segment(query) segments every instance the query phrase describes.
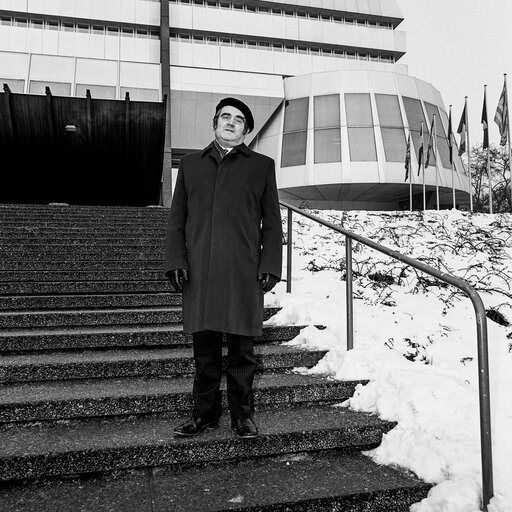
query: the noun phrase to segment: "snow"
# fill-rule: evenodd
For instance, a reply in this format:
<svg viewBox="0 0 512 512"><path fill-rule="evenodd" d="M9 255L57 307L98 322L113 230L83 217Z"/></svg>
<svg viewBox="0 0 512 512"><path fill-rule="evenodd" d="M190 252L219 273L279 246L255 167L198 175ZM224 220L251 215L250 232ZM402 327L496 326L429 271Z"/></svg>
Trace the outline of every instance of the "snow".
<svg viewBox="0 0 512 512"><path fill-rule="evenodd" d="M370 379L367 385L358 385L352 398L337 406L378 414L383 419L397 421L397 426L384 436L380 447L365 453L377 463L405 467L433 486L427 498L411 507L411 512L472 512L481 510L481 469L476 325L474 309L470 299L453 287L439 286L433 278L358 243L354 243L354 349L346 352L344 236L294 213L292 294L285 294L286 283L281 282L265 298L266 304L283 308L266 323L272 325L307 325L296 338L286 344L329 351L313 369L296 369L302 373L320 374L339 380ZM492 309L506 322L512 323L512 214L473 214L452 210L417 213L401 212L365 212L318 211L313 214L466 280L479 291L487 309ZM488 319L488 329L494 484L494 495L488 512L512 512L512 327Z"/></svg>

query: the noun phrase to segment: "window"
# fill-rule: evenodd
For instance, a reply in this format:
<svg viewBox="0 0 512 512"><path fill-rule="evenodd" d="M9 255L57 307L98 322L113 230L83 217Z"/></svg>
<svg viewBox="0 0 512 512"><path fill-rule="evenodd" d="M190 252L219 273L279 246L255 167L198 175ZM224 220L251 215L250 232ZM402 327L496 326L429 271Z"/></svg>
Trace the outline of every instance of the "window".
<svg viewBox="0 0 512 512"><path fill-rule="evenodd" d="M252 40L248 40L246 43L248 48L255 49L257 49L257 41Z"/></svg>
<svg viewBox="0 0 512 512"><path fill-rule="evenodd" d="M333 52L335 57L339 58L343 58L344 57L344 53L343 50L338 49L334 49Z"/></svg>
<svg viewBox="0 0 512 512"><path fill-rule="evenodd" d="M332 21L331 16L326 14L321 14L320 17L321 20L326 21L330 21L328 22Z"/></svg>
<svg viewBox="0 0 512 512"><path fill-rule="evenodd" d="M12 24L12 21L10 17L7 17L4 16L0 17L0 25L9 26Z"/></svg>
<svg viewBox="0 0 512 512"><path fill-rule="evenodd" d="M92 27L92 33L98 35L103 35L104 33L104 28L105 27L96 25Z"/></svg>
<svg viewBox="0 0 512 512"><path fill-rule="evenodd" d="M59 23L55 21L46 21L46 28L50 30L59 30Z"/></svg>
<svg viewBox="0 0 512 512"><path fill-rule="evenodd" d="M73 32L75 28L73 23L62 23L61 25L61 29L64 31L69 32Z"/></svg>
<svg viewBox="0 0 512 512"><path fill-rule="evenodd" d="M308 48L305 46L298 46L298 53L301 54L308 54Z"/></svg>
<svg viewBox="0 0 512 512"><path fill-rule="evenodd" d="M117 27L116 27L111 26L107 27L107 35L113 35L117 36L119 32L119 28Z"/></svg>
<svg viewBox="0 0 512 512"><path fill-rule="evenodd" d="M19 27L27 27L28 25L28 20L24 18L15 18L14 21L14 26Z"/></svg>
<svg viewBox="0 0 512 512"><path fill-rule="evenodd" d="M82 33L89 33L89 25L81 24L77 24L77 32Z"/></svg>
<svg viewBox="0 0 512 512"><path fill-rule="evenodd" d="M341 162L341 142L340 119L340 98L339 94L327 95L314 97L314 163L320 163Z"/></svg>
<svg viewBox="0 0 512 512"><path fill-rule="evenodd" d="M307 18L307 13L304 11L297 11L297 17L302 18Z"/></svg>
<svg viewBox="0 0 512 512"><path fill-rule="evenodd" d="M158 31L152 30L150 32L150 38L153 39L157 39L157 41L160 37L160 35Z"/></svg>
<svg viewBox="0 0 512 512"><path fill-rule="evenodd" d="M212 36L208 36L210 37L207 37L206 43L210 45L218 45L218 41L217 37Z"/></svg>
<svg viewBox="0 0 512 512"><path fill-rule="evenodd" d="M295 15L294 11L292 10L284 10L284 15L288 17L294 17Z"/></svg>
<svg viewBox="0 0 512 512"><path fill-rule="evenodd" d="M116 86L105 86L86 84L78 84L77 82L75 90L75 97L86 97L86 91L90 90L92 98L109 99L116 99Z"/></svg>
<svg viewBox="0 0 512 512"><path fill-rule="evenodd" d="M257 11L257 7L254 5L248 5L247 4L246 9L249 12L256 13Z"/></svg>
<svg viewBox="0 0 512 512"><path fill-rule="evenodd" d="M285 44L285 51L291 53L296 53L297 49L296 49L295 45L291 44Z"/></svg>
<svg viewBox="0 0 512 512"><path fill-rule="evenodd" d="M319 55L320 53L320 49L317 47L311 47L310 49L310 53L313 55Z"/></svg>
<svg viewBox="0 0 512 512"><path fill-rule="evenodd" d="M233 5L233 9L242 11L246 9L245 8L243 4L239 4L235 3Z"/></svg>
<svg viewBox="0 0 512 512"><path fill-rule="evenodd" d="M374 133L372 111L370 99L370 95L366 93L345 93L345 103L347 118L347 123L350 157L351 161L376 161L375 137Z"/></svg>
<svg viewBox="0 0 512 512"><path fill-rule="evenodd" d="M272 45L272 49L275 51L282 52L283 50L283 45L279 43L273 43Z"/></svg>
<svg viewBox="0 0 512 512"><path fill-rule="evenodd" d="M40 81L32 81L31 79L29 86L29 93L34 94L45 94L45 90L46 86L50 87L51 93L56 96L71 96L71 84L69 83L54 82Z"/></svg>
<svg viewBox="0 0 512 512"><path fill-rule="evenodd" d="M265 6L259 6L258 8L258 12L263 13L269 13L269 8Z"/></svg>
<svg viewBox="0 0 512 512"><path fill-rule="evenodd" d="M43 20L35 19L33 20L31 20L30 24L31 28L40 29L44 28L43 27ZM74 31L74 27L72 24L73 29Z"/></svg>
<svg viewBox="0 0 512 512"><path fill-rule="evenodd" d="M271 13L274 15L282 15L282 10L277 8L272 8Z"/></svg>
<svg viewBox="0 0 512 512"><path fill-rule="evenodd" d="M338 15L333 15L333 17L332 17L334 22L339 23L343 23L344 21L343 17Z"/></svg>
<svg viewBox="0 0 512 512"><path fill-rule="evenodd" d="M263 50L270 50L270 43L264 41L260 41L259 44L259 48Z"/></svg>
<svg viewBox="0 0 512 512"><path fill-rule="evenodd" d="M421 126L423 122L424 144L425 150L428 137L428 132L429 128L425 118L420 100L418 99L406 97L402 97L403 102L408 124L416 154L418 154L421 143L420 137Z"/></svg>
<svg viewBox="0 0 512 512"><path fill-rule="evenodd" d="M406 150L406 142L401 113L397 96L393 95L377 94L375 96L381 132L385 153L386 161L391 162L403 162L404 157Z"/></svg>
<svg viewBox="0 0 512 512"><path fill-rule="evenodd" d="M216 1L217 0L207 0L206 3L207 6L210 7L218 7L218 5Z"/></svg>
<svg viewBox="0 0 512 512"><path fill-rule="evenodd" d="M440 156L443 167L450 169L451 165L449 159L449 152L448 141L446 133L440 116L440 112L437 106L427 102L424 102L429 120L429 128L434 115L436 119L435 124L435 130L436 138L437 150ZM446 119L446 113L445 116Z"/></svg>
<svg viewBox="0 0 512 512"><path fill-rule="evenodd" d="M199 44L204 44L204 37L200 35L194 35L193 38L192 37L194 43Z"/></svg>
<svg viewBox="0 0 512 512"><path fill-rule="evenodd" d="M281 167L287 167L300 165L304 165L306 161L307 125L308 119L309 97L286 101L285 106L282 155L281 162Z"/></svg>
<svg viewBox="0 0 512 512"><path fill-rule="evenodd" d="M231 46L231 39L229 38L220 38L220 45L223 46Z"/></svg>
<svg viewBox="0 0 512 512"><path fill-rule="evenodd" d="M245 45L243 40L239 39L235 39L234 41L234 45L235 47L239 47L243 48Z"/></svg>
<svg viewBox="0 0 512 512"><path fill-rule="evenodd" d="M12 92L15 93L22 93L24 92L24 88L25 82L23 79L11 79L1 78L0 76L0 84L2 88L1 90L3 91L3 84L7 84Z"/></svg>

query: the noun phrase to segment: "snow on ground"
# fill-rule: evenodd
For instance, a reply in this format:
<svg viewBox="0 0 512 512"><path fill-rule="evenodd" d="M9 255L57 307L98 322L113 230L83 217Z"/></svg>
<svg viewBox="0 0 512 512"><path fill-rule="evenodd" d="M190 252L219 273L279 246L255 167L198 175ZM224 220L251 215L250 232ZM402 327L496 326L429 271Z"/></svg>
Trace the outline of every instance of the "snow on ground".
<svg viewBox="0 0 512 512"><path fill-rule="evenodd" d="M354 396L339 406L377 414L383 419L397 421L397 426L384 437L380 446L366 454L378 463L407 468L434 485L427 498L411 507L411 512L472 512L481 510L481 479L476 322L472 302L462 293L358 243L354 243L354 350L346 352L344 237L294 213L293 266L292 294L285 294L286 283L282 282L265 298L266 305L279 305L283 309L266 323L273 325L308 325L290 344L329 351L316 367L304 371L341 380L370 379L368 385L358 385ZM480 292L486 308L496 321L488 320L494 479L494 495L489 512L512 512L512 325L512 303L512 214L470 214L453 210L420 213L398 212L347 212L329 211L311 212L327 220L466 280Z"/></svg>

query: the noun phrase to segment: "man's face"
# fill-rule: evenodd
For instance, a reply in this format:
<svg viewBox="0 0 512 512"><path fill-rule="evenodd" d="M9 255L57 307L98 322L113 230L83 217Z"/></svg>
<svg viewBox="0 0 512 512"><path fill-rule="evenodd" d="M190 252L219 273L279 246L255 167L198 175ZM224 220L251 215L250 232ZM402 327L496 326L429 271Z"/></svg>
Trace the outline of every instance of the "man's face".
<svg viewBox="0 0 512 512"><path fill-rule="evenodd" d="M240 110L233 106L227 105L220 110L215 130L214 128L215 137L221 146L226 147L233 147L242 143L245 137L245 128L246 124L244 115Z"/></svg>

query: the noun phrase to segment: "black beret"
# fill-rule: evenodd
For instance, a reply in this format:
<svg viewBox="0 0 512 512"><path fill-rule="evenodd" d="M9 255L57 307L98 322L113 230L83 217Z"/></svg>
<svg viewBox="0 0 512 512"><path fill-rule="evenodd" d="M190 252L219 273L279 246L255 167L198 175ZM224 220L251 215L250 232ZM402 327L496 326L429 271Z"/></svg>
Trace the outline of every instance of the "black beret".
<svg viewBox="0 0 512 512"><path fill-rule="evenodd" d="M223 107L228 106L232 106L238 109L244 114L246 121L249 134L254 128L254 119L250 109L246 104L239 100L232 97L228 97L224 98L217 104L215 113L217 114Z"/></svg>

